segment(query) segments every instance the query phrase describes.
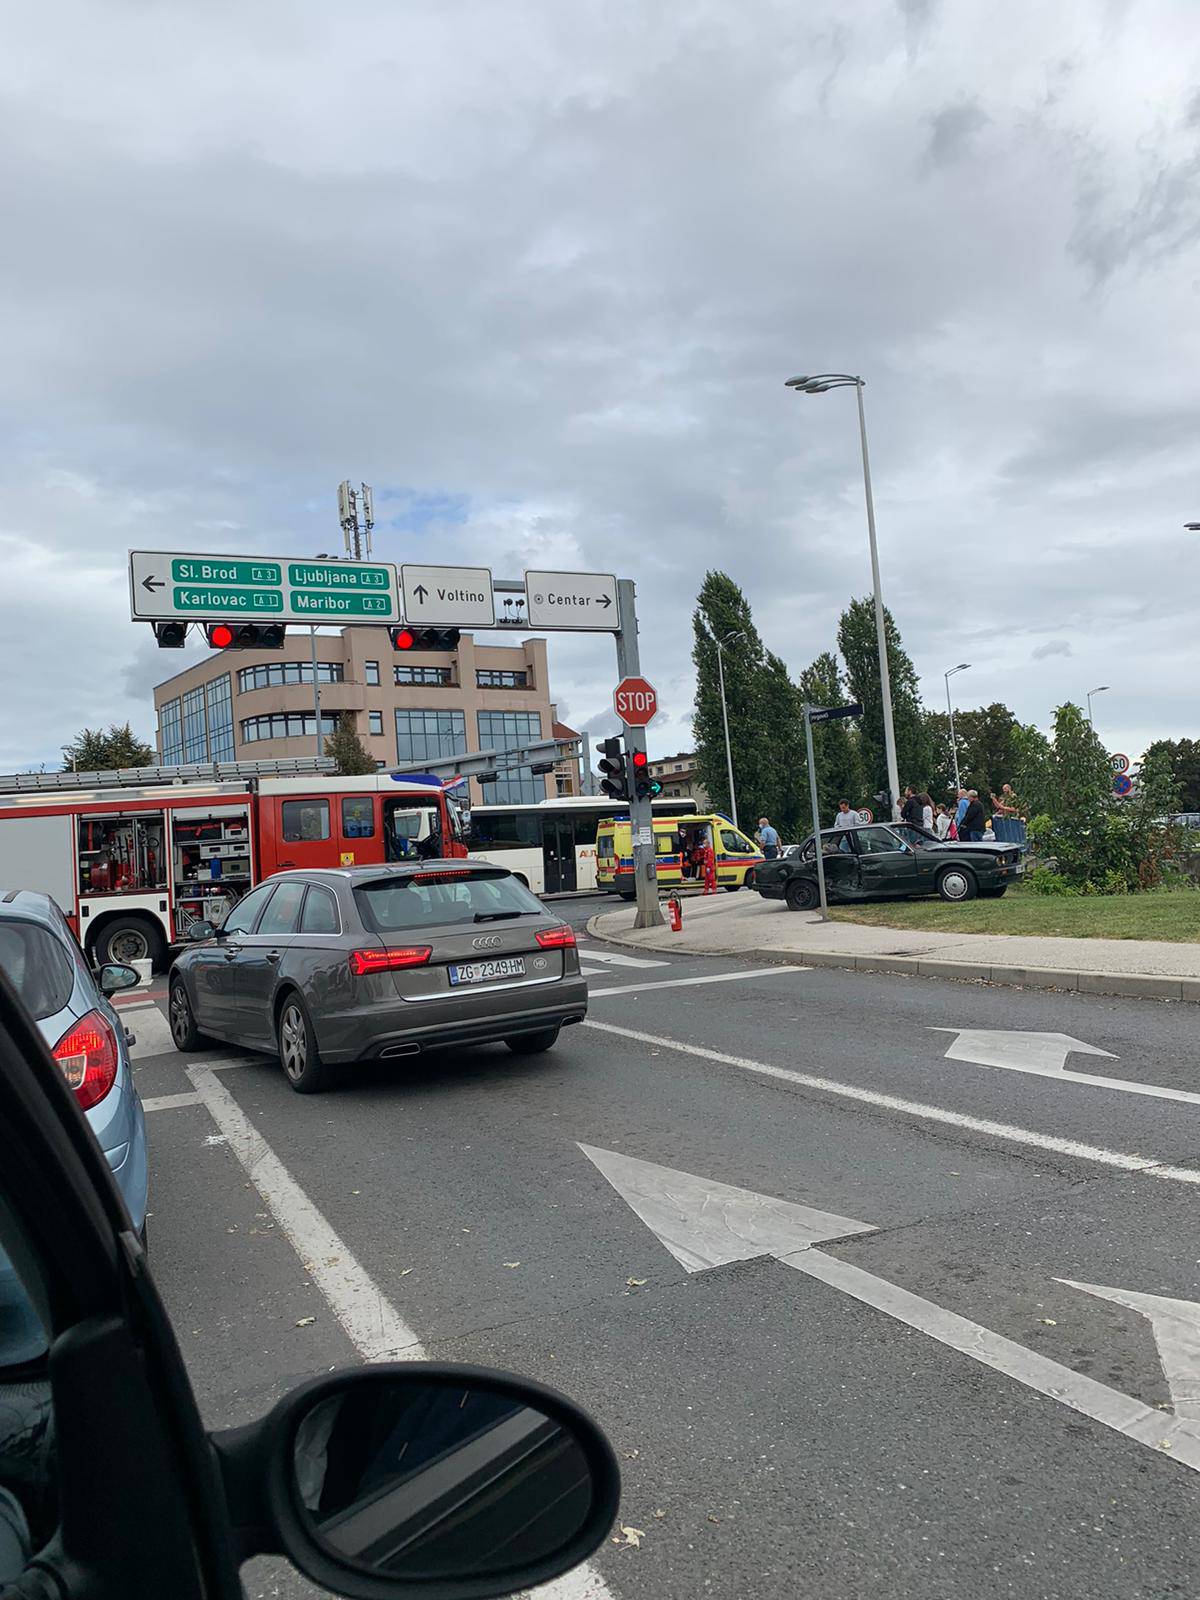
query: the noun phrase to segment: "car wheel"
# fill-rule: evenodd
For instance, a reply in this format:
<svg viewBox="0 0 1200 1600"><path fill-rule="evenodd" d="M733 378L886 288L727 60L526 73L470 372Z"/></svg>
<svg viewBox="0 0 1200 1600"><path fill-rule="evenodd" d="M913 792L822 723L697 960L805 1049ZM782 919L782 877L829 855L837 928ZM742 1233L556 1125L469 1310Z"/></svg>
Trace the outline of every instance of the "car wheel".
<svg viewBox="0 0 1200 1600"><path fill-rule="evenodd" d="M978 889L980 897L991 898L1001 898L1006 892L1008 885L1002 885Z"/></svg>
<svg viewBox="0 0 1200 1600"><path fill-rule="evenodd" d="M277 1024L277 1037L280 1060L289 1084L296 1092L307 1094L318 1093L328 1087L330 1080L330 1069L321 1059L314 1032L302 1002L297 994L290 993L281 1007Z"/></svg>
<svg viewBox="0 0 1200 1600"><path fill-rule="evenodd" d="M202 1047L207 1042L198 1029L183 979L177 978L171 982L168 1005L168 1020L173 1041L177 1049L182 1052L192 1051Z"/></svg>
<svg viewBox="0 0 1200 1600"><path fill-rule="evenodd" d="M743 883L743 887L749 890L753 890L756 886L756 872L751 868L746 874Z"/></svg>
<svg viewBox="0 0 1200 1600"><path fill-rule="evenodd" d="M794 911L811 911L819 905L819 892L816 884L810 880L796 879L788 884L785 894L785 898L788 909Z"/></svg>
<svg viewBox="0 0 1200 1600"><path fill-rule="evenodd" d="M974 899L978 891L976 880L972 872L965 867L953 866L945 869L938 875L937 888L940 897L945 901L955 903L967 901Z"/></svg>
<svg viewBox="0 0 1200 1600"><path fill-rule="evenodd" d="M560 1028L556 1026L547 1029L515 1036L505 1040L508 1049L518 1055L542 1053L552 1048L558 1039Z"/></svg>
<svg viewBox="0 0 1200 1600"><path fill-rule="evenodd" d="M619 897L622 901L631 902L636 899L636 892L632 891L618 891Z"/></svg>

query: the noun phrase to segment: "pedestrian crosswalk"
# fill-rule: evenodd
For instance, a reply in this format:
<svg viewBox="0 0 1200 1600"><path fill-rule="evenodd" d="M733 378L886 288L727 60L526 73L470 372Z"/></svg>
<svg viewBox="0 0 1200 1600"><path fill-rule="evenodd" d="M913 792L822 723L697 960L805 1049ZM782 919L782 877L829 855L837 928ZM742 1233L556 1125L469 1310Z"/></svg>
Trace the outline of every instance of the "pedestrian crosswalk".
<svg viewBox="0 0 1200 1600"><path fill-rule="evenodd" d="M135 1042L130 1046L129 1053L132 1061L173 1051L174 1046L166 1016L155 1001L147 999L134 1004L122 1004L117 1011L128 1033L133 1035Z"/></svg>

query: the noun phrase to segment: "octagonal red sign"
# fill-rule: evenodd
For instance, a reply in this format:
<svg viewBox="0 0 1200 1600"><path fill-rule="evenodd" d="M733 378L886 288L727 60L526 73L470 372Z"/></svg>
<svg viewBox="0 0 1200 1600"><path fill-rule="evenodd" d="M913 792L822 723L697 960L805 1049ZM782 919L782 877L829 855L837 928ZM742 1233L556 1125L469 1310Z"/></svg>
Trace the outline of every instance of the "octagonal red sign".
<svg viewBox="0 0 1200 1600"><path fill-rule="evenodd" d="M617 716L628 726L646 726L657 713L657 692L647 680L639 676L623 678L614 691L613 702Z"/></svg>

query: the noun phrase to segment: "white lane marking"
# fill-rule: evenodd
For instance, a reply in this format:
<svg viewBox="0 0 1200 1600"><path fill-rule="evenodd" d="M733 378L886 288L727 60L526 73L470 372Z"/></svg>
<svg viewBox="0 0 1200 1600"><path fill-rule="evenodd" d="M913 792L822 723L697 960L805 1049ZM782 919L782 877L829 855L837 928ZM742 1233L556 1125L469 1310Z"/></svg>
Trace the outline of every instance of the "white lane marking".
<svg viewBox="0 0 1200 1600"><path fill-rule="evenodd" d="M871 1224L700 1177L609 1150L579 1144L583 1152L661 1242L690 1273L767 1254L785 1255L799 1248L876 1230Z"/></svg>
<svg viewBox="0 0 1200 1600"><path fill-rule="evenodd" d="M1063 1034L990 1030L957 1030L950 1028L935 1028L930 1030L958 1034L945 1053L945 1058L1055 1078L1060 1081L1110 1089L1142 1096L1200 1105L1200 1093L1187 1091L1065 1069L1066 1056L1072 1052L1117 1059L1113 1054Z"/></svg>
<svg viewBox="0 0 1200 1600"><path fill-rule="evenodd" d="M153 1004L147 1008L135 1010L128 1020L129 1030L134 1034L136 1042L130 1048L131 1059L138 1060L146 1057L176 1052L168 1021L159 1008Z"/></svg>
<svg viewBox="0 0 1200 1600"><path fill-rule="evenodd" d="M619 995L663 988L725 982L767 977L784 973L793 973L811 970L805 967L776 965L766 968L672 979L651 980L640 983L589 990L589 997L597 997L601 995Z"/></svg>
<svg viewBox="0 0 1200 1600"><path fill-rule="evenodd" d="M593 961L608 965L622 966L632 968L651 968L670 965L669 961L654 959L633 957L622 953L596 949L587 945L583 945L579 948L580 960Z"/></svg>
<svg viewBox="0 0 1200 1600"><path fill-rule="evenodd" d="M202 1104L201 1097L196 1092L183 1092L142 1099L143 1111L147 1113L187 1106Z"/></svg>
<svg viewBox="0 0 1200 1600"><path fill-rule="evenodd" d="M669 1038L588 1018L582 1025L659 1048L672 1049L704 1059L898 1113L1066 1156L1128 1171L1140 1171L1159 1178L1195 1185L1200 1184L1200 1170L1165 1165L1154 1158L1114 1151L988 1119L981 1118L788 1069Z"/></svg>
<svg viewBox="0 0 1200 1600"><path fill-rule="evenodd" d="M425 1358L417 1335L387 1299L343 1241L297 1183L206 1062L188 1065L187 1074L217 1125L359 1353L368 1361Z"/></svg>
<svg viewBox="0 0 1200 1600"><path fill-rule="evenodd" d="M1170 1458L1200 1472L1200 1431L1180 1415L1168 1416L853 1264L826 1254L812 1246L849 1233L872 1231L870 1225L610 1152L580 1146L618 1193L690 1274L734 1261L769 1256L877 1310L976 1361L1058 1401L1149 1448L1170 1452Z"/></svg>
<svg viewBox="0 0 1200 1600"><path fill-rule="evenodd" d="M367 1361L425 1359L425 1351L416 1335L280 1161L214 1073L237 1063L196 1061L186 1071L206 1107L360 1355ZM557 1579L530 1592L548 1600L615 1600L603 1579L587 1561Z"/></svg>
<svg viewBox="0 0 1200 1600"><path fill-rule="evenodd" d="M1056 1280L1096 1297L1106 1299L1146 1317L1151 1323L1156 1344L1176 1415L1200 1423L1200 1303L1152 1294L1063 1279Z"/></svg>

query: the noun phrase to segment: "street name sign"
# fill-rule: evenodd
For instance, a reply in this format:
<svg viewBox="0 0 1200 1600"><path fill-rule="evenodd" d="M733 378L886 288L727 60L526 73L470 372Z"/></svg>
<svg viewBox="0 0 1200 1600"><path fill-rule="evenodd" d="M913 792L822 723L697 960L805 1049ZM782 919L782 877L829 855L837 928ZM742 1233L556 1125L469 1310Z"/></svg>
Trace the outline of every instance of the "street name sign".
<svg viewBox="0 0 1200 1600"><path fill-rule="evenodd" d="M491 570L486 568L407 565L400 567L405 622L447 626L480 626L491 627L495 625L495 605Z"/></svg>
<svg viewBox="0 0 1200 1600"><path fill-rule="evenodd" d="M858 717L863 716L863 708L860 702L841 706L828 708L810 707L808 712L810 723L817 724L830 720L845 718Z"/></svg>
<svg viewBox="0 0 1200 1600"><path fill-rule="evenodd" d="M132 620L226 620L232 618L312 623L379 624L401 620L396 567L383 563L173 552L132 551L128 554Z"/></svg>
<svg viewBox="0 0 1200 1600"><path fill-rule="evenodd" d="M616 714L628 727L645 727L657 713L657 692L643 677L627 677L620 682L614 691L613 701Z"/></svg>
<svg viewBox="0 0 1200 1600"><path fill-rule="evenodd" d="M525 571L527 623L535 628L583 631L619 631L620 624L616 577L612 574Z"/></svg>

